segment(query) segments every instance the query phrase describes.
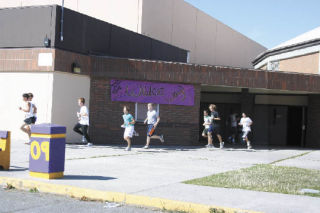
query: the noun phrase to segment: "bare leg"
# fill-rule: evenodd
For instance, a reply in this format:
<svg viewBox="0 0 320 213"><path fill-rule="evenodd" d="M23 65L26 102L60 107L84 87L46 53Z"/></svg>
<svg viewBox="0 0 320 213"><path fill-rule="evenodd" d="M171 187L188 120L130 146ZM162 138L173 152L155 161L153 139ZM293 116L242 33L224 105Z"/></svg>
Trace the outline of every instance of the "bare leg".
<svg viewBox="0 0 320 213"><path fill-rule="evenodd" d="M127 142L129 149L131 146L131 138L130 137L126 137L125 139Z"/></svg>
<svg viewBox="0 0 320 213"><path fill-rule="evenodd" d="M150 141L151 139L148 135L147 137L146 146L149 147Z"/></svg>
<svg viewBox="0 0 320 213"><path fill-rule="evenodd" d="M246 141L248 150L249 149L251 149L251 147L252 149L251 144L249 140L247 135L245 139Z"/></svg>
<svg viewBox="0 0 320 213"><path fill-rule="evenodd" d="M217 134L218 139L220 143L220 149L224 148L224 141L223 143L222 138L220 134Z"/></svg>
<svg viewBox="0 0 320 213"><path fill-rule="evenodd" d="M220 134L217 134L218 139L221 144L222 142L222 138Z"/></svg>
<svg viewBox="0 0 320 213"><path fill-rule="evenodd" d="M21 130L27 134L28 134L29 140L31 136L31 134L30 126L29 125L24 123L20 128Z"/></svg>
<svg viewBox="0 0 320 213"><path fill-rule="evenodd" d="M210 131L208 134L208 145L212 145L212 134Z"/></svg>

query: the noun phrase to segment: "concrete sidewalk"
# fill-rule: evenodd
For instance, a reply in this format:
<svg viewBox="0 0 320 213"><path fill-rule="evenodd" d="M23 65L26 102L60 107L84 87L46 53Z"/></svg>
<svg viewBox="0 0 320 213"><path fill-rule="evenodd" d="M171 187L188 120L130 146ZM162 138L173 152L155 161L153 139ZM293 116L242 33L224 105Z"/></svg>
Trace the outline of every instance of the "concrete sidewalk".
<svg viewBox="0 0 320 213"><path fill-rule="evenodd" d="M250 167L256 164L265 164L299 155L312 150L266 149L253 150L237 149L227 149L222 150L216 149L211 150L197 147L163 147L146 150L136 147L130 152L126 152L123 147L109 146L97 146L89 147L78 145L67 145L65 169L65 178L55 180L46 180L31 178L28 172L28 162L29 146L20 141L12 141L11 171L0 171L3 182L8 181L5 177L48 184L57 184L61 186L69 186L101 191L118 192L133 195L201 204L209 206L226 207L263 212L318 212L320 205L320 198L250 191L237 189L216 188L183 184L184 181L227 171ZM275 165L282 165L316 169L320 170L320 151L314 151L301 157L281 161Z"/></svg>

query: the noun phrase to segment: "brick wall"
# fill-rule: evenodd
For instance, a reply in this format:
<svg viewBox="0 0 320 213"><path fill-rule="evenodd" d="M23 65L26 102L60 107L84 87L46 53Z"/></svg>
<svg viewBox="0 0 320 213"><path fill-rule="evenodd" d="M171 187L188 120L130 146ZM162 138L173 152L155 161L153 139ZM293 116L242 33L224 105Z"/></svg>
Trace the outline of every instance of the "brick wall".
<svg viewBox="0 0 320 213"><path fill-rule="evenodd" d="M308 110L307 115L308 119L307 124L306 145L306 147L320 147L320 118L320 95L310 95L309 98Z"/></svg>
<svg viewBox="0 0 320 213"><path fill-rule="evenodd" d="M297 91L314 92L320 92L320 76L318 75L284 72L273 72L261 70L246 69L227 67L212 66L154 61L113 58L90 56L52 48L32 48L28 49L0 49L0 71L56 71L71 72L71 64L75 62L79 64L81 68L82 74L94 77L123 78L125 79L183 83L192 84L201 84L221 86L227 86L243 88L256 88ZM38 67L38 54L41 52L49 52L53 54L53 61L54 65L51 67Z"/></svg>
<svg viewBox="0 0 320 213"><path fill-rule="evenodd" d="M48 48L32 48L27 49L26 48L22 49L0 49L0 71L53 71L54 69L54 65L50 66L38 66L38 59L39 53L52 53L54 58L54 53L56 52L52 49Z"/></svg>
<svg viewBox="0 0 320 213"><path fill-rule="evenodd" d="M280 61L279 66L279 70L282 71L289 71L303 73L307 73L318 74L319 72L319 53L314 53L306 55L305 55L287 59L281 60Z"/></svg>
<svg viewBox="0 0 320 213"><path fill-rule="evenodd" d="M111 102L110 87L108 78L92 78L91 85L90 116L91 123L90 130L90 134L94 143L99 144L121 144L123 141L123 129L119 126L123 125L122 114L123 116L122 107L127 104L131 109L131 112L134 117L135 104L126 102ZM160 133L165 134L165 140L167 145L194 145L198 144L200 93L200 86L195 85L195 106L160 105L160 111L161 121L157 130ZM139 132L140 136L133 139L133 144L144 144L146 139L146 126L141 123L137 123L135 126L136 131ZM159 141L155 140L151 144L159 144Z"/></svg>

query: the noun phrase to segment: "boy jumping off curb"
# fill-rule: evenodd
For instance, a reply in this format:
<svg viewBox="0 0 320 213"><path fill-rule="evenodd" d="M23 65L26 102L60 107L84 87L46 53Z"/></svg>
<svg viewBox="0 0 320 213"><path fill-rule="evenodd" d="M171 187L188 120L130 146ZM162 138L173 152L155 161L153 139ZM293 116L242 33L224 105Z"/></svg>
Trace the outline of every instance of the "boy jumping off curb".
<svg viewBox="0 0 320 213"><path fill-rule="evenodd" d="M20 128L21 130L27 134L28 134L29 140L29 141L24 144L28 144L30 143L31 133L30 125L34 124L35 122L35 118L33 112L33 106L29 101L29 95L25 93L22 95L24 104L18 109L24 112L25 112L25 117L24 122Z"/></svg>

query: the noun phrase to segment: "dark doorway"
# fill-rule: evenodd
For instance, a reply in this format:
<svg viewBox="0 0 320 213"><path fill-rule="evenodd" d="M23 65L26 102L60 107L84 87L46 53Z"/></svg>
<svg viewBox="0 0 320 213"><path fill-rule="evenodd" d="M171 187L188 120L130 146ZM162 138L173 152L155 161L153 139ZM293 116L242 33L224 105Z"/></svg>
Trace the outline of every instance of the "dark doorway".
<svg viewBox="0 0 320 213"><path fill-rule="evenodd" d="M288 106L288 111L287 130L287 146L304 146L304 137L305 125L304 127L305 121L304 108L302 107L296 107L290 106L289 108Z"/></svg>
<svg viewBox="0 0 320 213"><path fill-rule="evenodd" d="M268 123L269 129L268 127L269 141L269 145L276 146L286 146L287 136L287 129L288 107L286 106L269 106L268 109L269 118Z"/></svg>
<svg viewBox="0 0 320 213"><path fill-rule="evenodd" d="M254 134L254 138L253 140L256 145L286 146L303 147L305 146L306 124L307 123L306 118L306 107L298 106L288 106L266 105L255 105L253 130Z"/></svg>

